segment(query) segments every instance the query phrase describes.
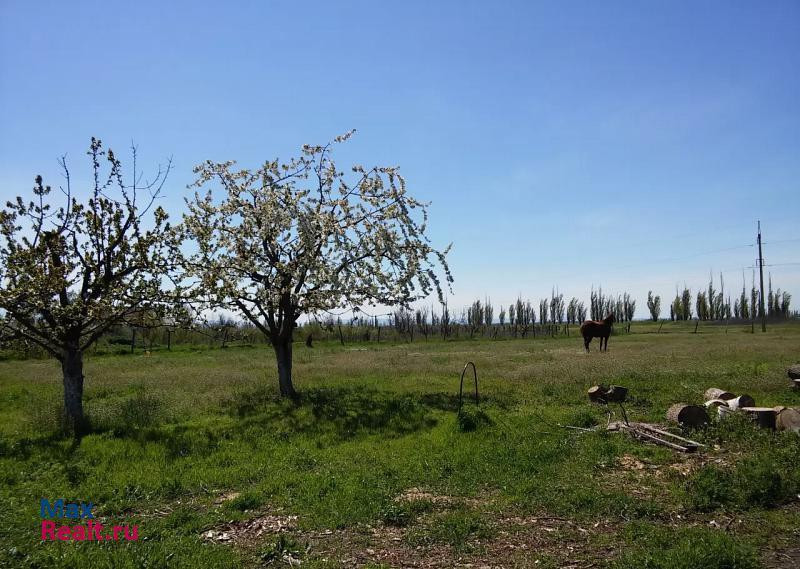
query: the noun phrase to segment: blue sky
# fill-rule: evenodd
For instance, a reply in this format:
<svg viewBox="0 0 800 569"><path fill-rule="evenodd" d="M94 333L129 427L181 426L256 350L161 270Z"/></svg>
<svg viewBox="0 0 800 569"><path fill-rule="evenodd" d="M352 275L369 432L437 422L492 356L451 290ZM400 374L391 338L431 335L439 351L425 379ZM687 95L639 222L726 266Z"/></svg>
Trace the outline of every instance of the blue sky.
<svg viewBox="0 0 800 569"><path fill-rule="evenodd" d="M58 180L57 158L66 152L77 176L86 173L85 149L94 134L119 151L135 139L143 164L155 166L172 155L174 168L163 205L178 216L195 163L231 159L251 168L268 158L293 156L301 144L323 142L354 127L358 136L337 152L340 163L400 165L414 196L431 201L431 237L441 246L453 241L454 305L490 295L496 305L510 303L518 294L536 300L556 286L567 296L587 297L591 286L635 294L642 314L648 288L670 299L676 285L705 286L710 271L724 273L728 286L741 286L742 268L753 266L756 219L763 220L766 259L776 285L792 292L800 304L800 263L799 241L800 195L800 2L785 2L245 2L29 2L3 0L0 27L0 198L28 192L35 174Z"/></svg>

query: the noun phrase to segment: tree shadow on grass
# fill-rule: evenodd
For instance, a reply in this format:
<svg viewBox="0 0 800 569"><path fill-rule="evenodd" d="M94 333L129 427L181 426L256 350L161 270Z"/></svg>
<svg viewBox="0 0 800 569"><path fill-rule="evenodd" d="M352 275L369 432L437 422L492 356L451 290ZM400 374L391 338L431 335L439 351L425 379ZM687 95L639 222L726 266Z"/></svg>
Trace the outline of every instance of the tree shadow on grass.
<svg viewBox="0 0 800 569"><path fill-rule="evenodd" d="M417 395L416 399L425 406L443 411L452 412L457 412L459 408L459 398L458 394L442 392L426 393ZM507 397L479 395L479 401L481 405L490 405L505 410L511 409L512 403ZM469 403L474 403L475 399L474 391L468 391L466 384L463 396L463 402L465 405Z"/></svg>
<svg viewBox="0 0 800 569"><path fill-rule="evenodd" d="M229 412L241 418L239 428L244 431L256 428L268 429L286 436L293 434L310 434L331 435L340 439L346 439L365 434L380 434L398 436L431 428L437 423L432 411L437 407L424 404L419 397L411 394L399 394L362 388L316 388L303 391L296 402L279 400L272 396L265 396L261 390L251 393L239 393L228 405Z"/></svg>

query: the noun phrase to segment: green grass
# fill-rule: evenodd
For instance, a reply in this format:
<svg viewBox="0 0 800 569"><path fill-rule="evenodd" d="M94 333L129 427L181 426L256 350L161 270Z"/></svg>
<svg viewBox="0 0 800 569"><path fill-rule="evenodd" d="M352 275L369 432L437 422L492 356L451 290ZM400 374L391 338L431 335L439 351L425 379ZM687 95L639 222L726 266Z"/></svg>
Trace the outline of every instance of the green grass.
<svg viewBox="0 0 800 569"><path fill-rule="evenodd" d="M0 565L39 567L227 567L276 564L284 553L301 556L305 567L335 567L355 554L363 565L394 565L363 552L382 548L371 527L400 533L399 541L384 540L401 555L437 555L495 559L494 563L525 566L530 554L504 546L509 534L528 540L542 560L557 566L578 550L599 567L690 567L679 559L704 560L702 550L733 552L712 567L755 567L765 551L787 545L800 521L798 510L800 438L757 430L737 420L692 435L708 445L701 457L685 457L613 434L569 432L556 424L586 427L606 422L604 410L586 403L585 389L596 383L624 385L630 389L629 417L636 420L660 421L671 402L700 402L708 386L752 395L759 405L800 406L800 394L790 391L784 368L798 360L799 325L774 326L765 336L740 327L700 326L700 334L691 334L694 325L666 324L658 335L656 326L635 323L632 334L611 337L608 353L583 353L580 338L341 345L317 342L312 350L298 342L295 351L294 380L303 397L297 405L277 398L274 356L265 348L158 351L149 356L107 355L87 359L85 405L94 430L77 445L59 434L61 389L58 365L49 359L0 361ZM94 502L97 515L139 526L140 541L127 543L42 543L39 539L39 498ZM201 537L210 529L276 513L299 516L292 537L268 534L239 545L212 544ZM461 420L457 414L459 373L468 359L476 363L480 387L480 411L466 398ZM557 532L512 532L507 519L549 517L568 520ZM397 497L414 487L431 496L405 502ZM328 530L344 537L336 548L318 536ZM741 520L720 531L707 524L732 518ZM622 457L632 457L646 468L624 469ZM618 554L633 531L639 528L625 555ZM612 553L591 558L598 543ZM675 466L691 465L688 476ZM679 531L675 540L662 536Z"/></svg>

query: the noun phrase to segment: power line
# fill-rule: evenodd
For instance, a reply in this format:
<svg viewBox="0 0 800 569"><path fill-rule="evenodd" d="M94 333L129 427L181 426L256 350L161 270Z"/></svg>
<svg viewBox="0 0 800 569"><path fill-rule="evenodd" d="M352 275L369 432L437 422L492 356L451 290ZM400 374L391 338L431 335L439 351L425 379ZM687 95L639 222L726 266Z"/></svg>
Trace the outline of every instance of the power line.
<svg viewBox="0 0 800 569"><path fill-rule="evenodd" d="M793 238L789 239L786 239L774 241L769 241L763 242L764 245L773 244L778 244L790 242L795 242L800 241L800 238Z"/></svg>

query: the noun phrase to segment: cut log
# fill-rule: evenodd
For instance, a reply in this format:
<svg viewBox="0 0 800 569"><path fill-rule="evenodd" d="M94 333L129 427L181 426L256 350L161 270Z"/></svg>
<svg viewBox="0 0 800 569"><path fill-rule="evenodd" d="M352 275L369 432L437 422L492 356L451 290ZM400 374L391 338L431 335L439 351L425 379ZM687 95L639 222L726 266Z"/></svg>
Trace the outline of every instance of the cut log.
<svg viewBox="0 0 800 569"><path fill-rule="evenodd" d="M596 385L589 388L588 393L589 400L596 403L605 403L608 391L608 387L600 385Z"/></svg>
<svg viewBox="0 0 800 569"><path fill-rule="evenodd" d="M768 407L742 407L740 410L750 416L756 424L760 427L774 430L776 427L776 413L774 408Z"/></svg>
<svg viewBox="0 0 800 569"><path fill-rule="evenodd" d="M794 408L776 407L776 426L777 430L782 431L792 432L800 434L800 410Z"/></svg>
<svg viewBox="0 0 800 569"><path fill-rule="evenodd" d="M612 385L608 390L606 395L606 399L608 402L621 403L625 401L628 393L628 389L624 387Z"/></svg>
<svg viewBox="0 0 800 569"><path fill-rule="evenodd" d="M800 379L800 364L790 366L787 370L788 377L794 380Z"/></svg>
<svg viewBox="0 0 800 569"><path fill-rule="evenodd" d="M754 399L750 395L744 394L727 401L728 406L733 410L740 409L744 407L754 407L755 403Z"/></svg>
<svg viewBox="0 0 800 569"><path fill-rule="evenodd" d="M794 389L796 389L800 390L800 379L793 379Z"/></svg>
<svg viewBox="0 0 800 569"><path fill-rule="evenodd" d="M723 390L718 388L708 388L705 393L705 397L706 401L719 399L725 401L735 398L735 394Z"/></svg>
<svg viewBox="0 0 800 569"><path fill-rule="evenodd" d="M734 414L736 412L726 405L717 407L718 419L722 420Z"/></svg>
<svg viewBox="0 0 800 569"><path fill-rule="evenodd" d="M715 411L718 407L723 406L727 407L727 401L720 399L714 399L712 400L706 401L704 405L707 409L711 411Z"/></svg>
<svg viewBox="0 0 800 569"><path fill-rule="evenodd" d="M668 410L666 414L667 419L682 426L689 427L700 427L709 423L709 417L705 407L697 405L691 405L683 403L678 403L671 406Z"/></svg>

